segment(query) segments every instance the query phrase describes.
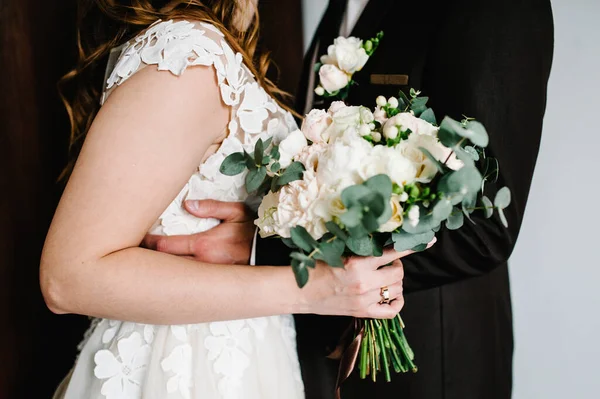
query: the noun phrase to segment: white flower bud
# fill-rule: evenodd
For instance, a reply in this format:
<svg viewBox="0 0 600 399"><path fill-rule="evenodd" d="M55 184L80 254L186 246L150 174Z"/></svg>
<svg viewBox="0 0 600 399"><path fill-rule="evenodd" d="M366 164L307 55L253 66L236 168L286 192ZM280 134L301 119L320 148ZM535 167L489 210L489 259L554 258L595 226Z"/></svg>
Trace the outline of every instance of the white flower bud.
<svg viewBox="0 0 600 399"><path fill-rule="evenodd" d="M396 109L394 108L398 108L399 104L398 99L394 97L390 97L387 101L390 107Z"/></svg>
<svg viewBox="0 0 600 399"><path fill-rule="evenodd" d="M409 197L408 193L404 192L401 193L403 194L400 194L399 198L400 202L405 202L407 201Z"/></svg>
<svg viewBox="0 0 600 399"><path fill-rule="evenodd" d="M418 225L420 217L420 211L418 206L412 205L408 212L408 215L409 223L412 227L416 227Z"/></svg>
<svg viewBox="0 0 600 399"><path fill-rule="evenodd" d="M373 141L376 142L380 142L382 138L381 134L378 132L373 132L372 135Z"/></svg>
<svg viewBox="0 0 600 399"><path fill-rule="evenodd" d="M359 129L359 134L362 136L366 136L371 134L371 130L368 125L364 124L362 124Z"/></svg>
<svg viewBox="0 0 600 399"><path fill-rule="evenodd" d="M325 91L323 87L321 86L317 86L314 91L316 95L321 96L323 96L325 93Z"/></svg>
<svg viewBox="0 0 600 399"><path fill-rule="evenodd" d="M399 133L399 130L397 126L389 125L391 126L386 126L383 131L383 134L386 138L394 140L398 135Z"/></svg>
<svg viewBox="0 0 600 399"><path fill-rule="evenodd" d="M387 101L385 97L383 96L378 96L376 100L376 104L380 107L385 107L383 106L387 105Z"/></svg>
<svg viewBox="0 0 600 399"><path fill-rule="evenodd" d="M368 125L371 130L375 130L376 127L374 123L369 123Z"/></svg>

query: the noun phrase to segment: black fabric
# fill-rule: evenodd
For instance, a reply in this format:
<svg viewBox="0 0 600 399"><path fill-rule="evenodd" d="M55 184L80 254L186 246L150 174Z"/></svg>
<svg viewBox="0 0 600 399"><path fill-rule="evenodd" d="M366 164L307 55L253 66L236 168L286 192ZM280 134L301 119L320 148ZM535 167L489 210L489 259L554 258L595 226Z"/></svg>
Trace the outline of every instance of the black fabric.
<svg viewBox="0 0 600 399"><path fill-rule="evenodd" d="M377 95L391 96L412 86L431 97L430 105L440 120L445 114L459 119L464 115L477 117L487 128L490 138L488 153L500 162L500 177L497 185L488 185L489 196L505 184L512 190L512 205L505 211L510 227L505 230L497 217L487 221L476 217L474 226L468 223L459 231L438 233L438 243L430 250L405 258L405 307L402 314L407 326L406 334L415 352L419 373L393 376L392 383L361 381L354 374L341 390L343 399L363 398L372 395L388 398L417 399L503 399L511 397L513 340L512 333L512 316L507 261L514 247L522 221L538 151L546 102L546 91L553 53L553 24L550 0L452 0L434 2L370 0L352 35L367 39L383 29L385 36L380 47L361 72L354 75L359 85L353 88L348 99L350 104L373 105ZM308 399L333 399L337 363L324 357L350 321L344 317L297 316L298 348ZM378 86L369 84L370 74L409 74L409 86ZM271 264L270 258L287 265L287 249L275 247L273 240L262 257L260 246L258 252L260 263ZM298 93L307 93L306 80Z"/></svg>

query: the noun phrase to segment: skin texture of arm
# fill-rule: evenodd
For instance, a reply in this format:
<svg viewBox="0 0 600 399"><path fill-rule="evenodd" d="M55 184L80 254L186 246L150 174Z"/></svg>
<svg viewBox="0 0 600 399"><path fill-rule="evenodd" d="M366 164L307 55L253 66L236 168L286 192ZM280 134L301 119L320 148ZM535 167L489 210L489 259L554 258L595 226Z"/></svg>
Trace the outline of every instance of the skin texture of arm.
<svg viewBox="0 0 600 399"><path fill-rule="evenodd" d="M229 110L221 103L214 71L208 68L192 68L179 77L147 67L132 77L113 93L96 117L55 215L42 255L40 277L42 291L49 307L57 313L76 313L99 317L153 324L182 324L307 312L356 315L368 317L393 317L402 307L402 264L398 261L392 266L378 271L378 267L408 254L389 252L380 258L348 259L345 269L334 269L320 263L311 274L311 281L302 291L297 287L291 272L288 268L207 264L139 247L147 231L185 184L209 149L222 139L229 117ZM389 286L393 297L399 299L390 306L378 304L380 286Z"/></svg>

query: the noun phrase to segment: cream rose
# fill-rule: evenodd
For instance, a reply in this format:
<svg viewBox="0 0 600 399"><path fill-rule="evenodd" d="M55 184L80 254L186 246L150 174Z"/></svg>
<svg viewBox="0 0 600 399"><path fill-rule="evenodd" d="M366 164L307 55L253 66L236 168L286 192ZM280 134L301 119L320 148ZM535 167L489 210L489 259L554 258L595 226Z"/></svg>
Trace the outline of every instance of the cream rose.
<svg viewBox="0 0 600 399"><path fill-rule="evenodd" d="M317 170L317 174L320 184L331 187L336 190L339 190L354 184L359 184L364 181L359 174L359 170L364 161L369 155L373 148L367 141L356 135L347 134L341 139L336 140L328 145L326 151L322 152Z"/></svg>
<svg viewBox="0 0 600 399"><path fill-rule="evenodd" d="M390 204L392 211L392 215L390 219L377 230L380 232L393 232L401 226L403 222L403 213L404 211L400 203L399 196L394 194L390 200Z"/></svg>
<svg viewBox="0 0 600 399"><path fill-rule="evenodd" d="M259 233L262 238L265 238L271 236L276 235L279 224L277 212L277 208L279 204L279 192L275 193L269 192L263 199L258 209L258 219L255 220L255 224L259 229Z"/></svg>
<svg viewBox="0 0 600 399"><path fill-rule="evenodd" d="M430 152L436 159L442 163L448 159L447 166L454 170L458 170L464 166L463 162L457 159L454 153L448 148L442 145L435 136L411 134L408 139L401 142L397 148L404 156L412 162L416 169L416 180L423 183L427 183L431 181L438 172L437 168L431 160L422 152L420 148L424 148Z"/></svg>
<svg viewBox="0 0 600 399"><path fill-rule="evenodd" d="M411 161L403 156L401 152L396 149L381 145L378 145L373 148L365 159L361 160L358 169L359 176L364 181L379 174L385 174L389 176L393 183L403 186L411 183L415 181L417 174L417 170Z"/></svg>
<svg viewBox="0 0 600 399"><path fill-rule="evenodd" d="M310 146L305 147L293 160L300 162L304 165L307 170L311 170L316 171L318 167L320 158L322 154L328 147L323 143L317 143Z"/></svg>
<svg viewBox="0 0 600 399"><path fill-rule="evenodd" d="M438 128L424 120L416 117L412 113L404 112L406 113L401 113L387 120L384 127L394 126L399 127L400 131L406 131L409 129L414 133L420 135L425 135L435 137L437 137Z"/></svg>
<svg viewBox="0 0 600 399"><path fill-rule="evenodd" d="M301 129L307 139L315 143L327 142L327 139L323 135L329 126L332 124L333 120L330 114L324 110L314 109L304 118Z"/></svg>
<svg viewBox="0 0 600 399"><path fill-rule="evenodd" d="M288 135L279 145L280 158L279 162L282 168L288 167L291 163L294 157L300 153L308 144L307 140L303 133L299 130L295 130Z"/></svg>
<svg viewBox="0 0 600 399"><path fill-rule="evenodd" d="M369 56L367 55L365 50L362 46L362 40L354 37L344 38L346 37L339 37L334 40L334 44L328 47L328 54L321 57L321 62L324 64L330 64L337 65L342 70L350 74L352 74L362 69L368 60Z"/></svg>
<svg viewBox="0 0 600 399"><path fill-rule="evenodd" d="M350 81L350 76L345 72L341 70L335 65L323 65L319 70L320 84L327 92L332 93L336 92L342 89L348 85Z"/></svg>

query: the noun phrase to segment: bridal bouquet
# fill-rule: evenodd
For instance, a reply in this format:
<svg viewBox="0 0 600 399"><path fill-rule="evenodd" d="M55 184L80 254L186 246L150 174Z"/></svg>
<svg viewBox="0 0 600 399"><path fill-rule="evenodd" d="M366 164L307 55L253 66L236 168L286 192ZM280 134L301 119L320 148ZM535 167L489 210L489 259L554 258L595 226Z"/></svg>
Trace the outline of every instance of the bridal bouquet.
<svg viewBox="0 0 600 399"><path fill-rule="evenodd" d="M327 111L314 109L307 115L301 128L278 143L258 141L253 154L245 152L231 154L222 162L221 171L228 176L248 171L246 182L247 190L264 196L258 211L257 225L262 237L278 236L292 249L291 263L298 285L303 287L309 279L309 271L319 259L332 267L343 267L343 255L380 256L385 246L393 246L397 251L424 250L440 228L459 229L472 213L479 210L490 218L496 209L504 225L507 221L502 210L510 204L510 191L506 188L499 190L493 202L482 194L485 181L498 172L483 150L488 144L488 136L482 124L470 118L459 121L446 117L438 126L433 110L426 106L428 99L411 89L410 98L401 93L399 98L377 98L375 110L362 106L350 106L335 101ZM414 356L403 333L404 325L399 315L395 320L361 320L359 331L362 336L358 362L362 379L381 370L389 382L391 369L397 372L416 371Z"/></svg>

